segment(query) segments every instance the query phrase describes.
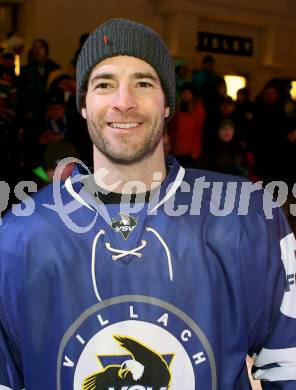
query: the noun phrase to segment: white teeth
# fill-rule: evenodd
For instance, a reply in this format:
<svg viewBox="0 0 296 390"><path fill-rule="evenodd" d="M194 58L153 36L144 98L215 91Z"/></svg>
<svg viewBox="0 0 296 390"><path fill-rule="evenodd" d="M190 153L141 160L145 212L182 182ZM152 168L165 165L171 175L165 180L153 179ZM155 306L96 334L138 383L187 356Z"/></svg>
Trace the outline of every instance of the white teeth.
<svg viewBox="0 0 296 390"><path fill-rule="evenodd" d="M136 123L110 123L110 126L113 128L122 128L124 129L137 127L140 124Z"/></svg>

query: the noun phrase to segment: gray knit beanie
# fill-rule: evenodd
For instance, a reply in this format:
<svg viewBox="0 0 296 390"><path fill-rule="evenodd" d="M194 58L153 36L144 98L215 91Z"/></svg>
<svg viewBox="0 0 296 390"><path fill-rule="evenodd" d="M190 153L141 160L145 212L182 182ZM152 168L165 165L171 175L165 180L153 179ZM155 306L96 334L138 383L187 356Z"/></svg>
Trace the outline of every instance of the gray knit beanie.
<svg viewBox="0 0 296 390"><path fill-rule="evenodd" d="M121 55L125 55L139 58L150 64L154 68L158 75L170 110L168 120L172 117L175 107L175 76L174 63L166 45L158 34L151 29L141 24L125 19L112 19L99 26L94 32L90 34L83 46L79 55L77 63L77 95L76 97L77 107L80 113L86 92L88 79L93 68L100 62L107 58Z"/></svg>

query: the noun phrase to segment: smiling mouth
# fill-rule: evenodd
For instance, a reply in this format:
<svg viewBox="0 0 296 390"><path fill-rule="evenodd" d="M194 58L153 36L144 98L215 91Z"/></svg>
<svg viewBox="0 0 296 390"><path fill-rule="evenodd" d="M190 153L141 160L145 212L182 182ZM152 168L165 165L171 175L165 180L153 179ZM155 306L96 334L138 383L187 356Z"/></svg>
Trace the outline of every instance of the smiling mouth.
<svg viewBox="0 0 296 390"><path fill-rule="evenodd" d="M117 122L109 122L108 125L113 128L116 129L128 129L137 127L142 123L136 122L129 122L125 123Z"/></svg>

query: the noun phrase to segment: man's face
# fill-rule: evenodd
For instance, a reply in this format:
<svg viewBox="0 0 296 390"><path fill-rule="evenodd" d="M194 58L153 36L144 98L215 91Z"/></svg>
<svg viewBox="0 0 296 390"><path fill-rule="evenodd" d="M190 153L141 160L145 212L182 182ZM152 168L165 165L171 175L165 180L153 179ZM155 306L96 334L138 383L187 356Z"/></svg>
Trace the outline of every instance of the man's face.
<svg viewBox="0 0 296 390"><path fill-rule="evenodd" d="M47 54L46 49L41 41L37 40L33 43L32 49L33 57L35 61L41 61L46 59L47 58Z"/></svg>
<svg viewBox="0 0 296 390"><path fill-rule="evenodd" d="M202 64L202 68L210 73L213 73L214 71L214 63L210 62L206 62Z"/></svg>
<svg viewBox="0 0 296 390"><path fill-rule="evenodd" d="M277 103L278 99L278 93L276 89L272 87L271 87L264 89L263 95L264 101L268 104L272 104L270 105Z"/></svg>
<svg viewBox="0 0 296 390"><path fill-rule="evenodd" d="M142 160L153 153L162 139L164 120L169 114L169 109L165 104L165 99L159 78L155 70L147 63L140 59L127 56L117 56L102 61L92 70L89 80L85 103L82 113L83 117L87 119L89 133L93 143L102 154L115 163L130 164Z"/></svg>

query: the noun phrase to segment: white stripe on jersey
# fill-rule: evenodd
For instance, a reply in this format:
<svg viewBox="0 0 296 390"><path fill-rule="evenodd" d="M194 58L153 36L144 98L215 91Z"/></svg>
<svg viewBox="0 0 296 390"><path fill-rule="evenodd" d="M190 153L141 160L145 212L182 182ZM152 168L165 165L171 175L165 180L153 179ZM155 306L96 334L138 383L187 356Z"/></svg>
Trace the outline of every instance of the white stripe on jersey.
<svg viewBox="0 0 296 390"><path fill-rule="evenodd" d="M269 349L263 348L260 352L254 359L254 363L255 367L263 367L267 365L274 364L278 364L280 367L275 367L264 369L260 369L256 371L253 375L254 379L273 381L296 380L296 348L276 349Z"/></svg>
<svg viewBox="0 0 296 390"><path fill-rule="evenodd" d="M296 242L293 232L285 237L280 241L281 255L282 260L284 265L287 279L287 291L285 291L280 310L285 315L292 318L296 318L296 264L296 258L295 254L296 248Z"/></svg>

